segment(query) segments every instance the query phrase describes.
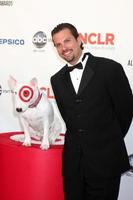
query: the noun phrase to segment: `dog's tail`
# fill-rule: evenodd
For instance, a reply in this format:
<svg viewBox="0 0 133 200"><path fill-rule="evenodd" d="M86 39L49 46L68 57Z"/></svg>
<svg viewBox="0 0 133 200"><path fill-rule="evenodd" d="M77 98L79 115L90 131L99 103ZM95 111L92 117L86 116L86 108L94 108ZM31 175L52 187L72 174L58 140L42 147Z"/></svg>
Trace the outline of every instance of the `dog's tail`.
<svg viewBox="0 0 133 200"><path fill-rule="evenodd" d="M64 143L64 133L62 131L62 125L61 120L57 117L59 116L55 116L54 120L50 129L50 133L49 138L50 144L55 145L60 144L58 145L63 145Z"/></svg>
<svg viewBox="0 0 133 200"><path fill-rule="evenodd" d="M23 143L25 138L24 134L18 134L10 136L10 139L18 142L22 142ZM41 144L41 142L42 141L38 140L39 139L34 137L31 139L31 143L34 144Z"/></svg>

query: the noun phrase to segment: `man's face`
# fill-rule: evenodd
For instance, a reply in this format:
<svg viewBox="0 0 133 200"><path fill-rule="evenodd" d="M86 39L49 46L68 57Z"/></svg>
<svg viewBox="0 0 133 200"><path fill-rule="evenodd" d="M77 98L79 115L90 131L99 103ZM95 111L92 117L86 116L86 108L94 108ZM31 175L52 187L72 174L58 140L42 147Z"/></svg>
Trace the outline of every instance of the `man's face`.
<svg viewBox="0 0 133 200"><path fill-rule="evenodd" d="M62 30L59 32L55 34L54 34L52 39L53 39L54 46L55 46L60 57L66 61L71 64L75 64L78 60L82 52L81 47L80 49L81 42L80 38L75 38L72 34L69 29L65 28L67 29Z"/></svg>

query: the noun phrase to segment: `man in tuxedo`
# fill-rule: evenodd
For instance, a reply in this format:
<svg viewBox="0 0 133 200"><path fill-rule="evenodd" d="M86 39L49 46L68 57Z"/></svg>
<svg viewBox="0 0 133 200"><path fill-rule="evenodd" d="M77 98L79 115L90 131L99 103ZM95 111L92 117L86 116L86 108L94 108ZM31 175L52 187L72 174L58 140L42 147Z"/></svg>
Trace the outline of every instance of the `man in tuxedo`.
<svg viewBox="0 0 133 200"><path fill-rule="evenodd" d="M124 140L131 123L133 114L133 105L132 92L127 78L121 65L113 60L94 56L89 53L84 53L83 46L76 28L71 24L67 23L63 23L56 26L51 33L53 43L60 57L67 62L66 64L61 70L51 77L51 83L57 104L61 114L66 124L67 130L65 136L65 142L63 150L63 160L62 164L64 189L65 200L117 200L119 191L120 181L121 174L128 170L130 166Z"/></svg>

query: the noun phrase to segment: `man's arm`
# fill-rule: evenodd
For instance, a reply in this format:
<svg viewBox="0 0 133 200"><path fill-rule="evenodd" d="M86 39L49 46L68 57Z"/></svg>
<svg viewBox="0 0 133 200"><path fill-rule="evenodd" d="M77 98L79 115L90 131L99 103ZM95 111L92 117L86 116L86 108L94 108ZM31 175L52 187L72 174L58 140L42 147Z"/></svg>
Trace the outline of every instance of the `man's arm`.
<svg viewBox="0 0 133 200"><path fill-rule="evenodd" d="M132 91L130 87L129 82L125 73L121 65L117 63L116 63L112 71L111 71L112 73L108 76L110 76L107 81L109 85L108 86L114 108L120 125L123 135L124 136L125 136L130 126L132 120L133 114L133 98Z"/></svg>

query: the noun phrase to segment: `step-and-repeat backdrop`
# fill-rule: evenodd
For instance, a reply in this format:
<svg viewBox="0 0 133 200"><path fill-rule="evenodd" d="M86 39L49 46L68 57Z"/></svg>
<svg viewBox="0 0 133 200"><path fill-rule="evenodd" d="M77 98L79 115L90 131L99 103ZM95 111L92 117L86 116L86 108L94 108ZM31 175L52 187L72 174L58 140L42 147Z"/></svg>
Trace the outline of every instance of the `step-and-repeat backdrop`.
<svg viewBox="0 0 133 200"><path fill-rule="evenodd" d="M24 83L28 82L35 76L38 80L38 85L43 88L50 101L54 101L54 99L50 84L50 77L62 67L64 63L58 56L56 50L55 50L51 41L51 31L58 23L67 22L74 24L77 28L80 34L85 50L90 52L95 55L102 56L114 59L122 64L129 80L132 90L133 88L133 28L132 24L133 14L132 10L133 6L132 0L114 0L110 1L102 0L92 0L94 1L86 0L81 1L73 0L69 0L65 1L61 0L37 0L39 1L31 0L13 0L9 1L0 1L0 133L16 131L22 131L21 126L17 117L15 114L12 99L12 92L8 85L8 79L11 74L18 82ZM133 171L130 171L123 175L120 190L119 200L126 200L124 199L133 200L133 192L132 188L133 184ZM125 139L131 164L133 165L133 125L131 125L129 132Z"/></svg>

